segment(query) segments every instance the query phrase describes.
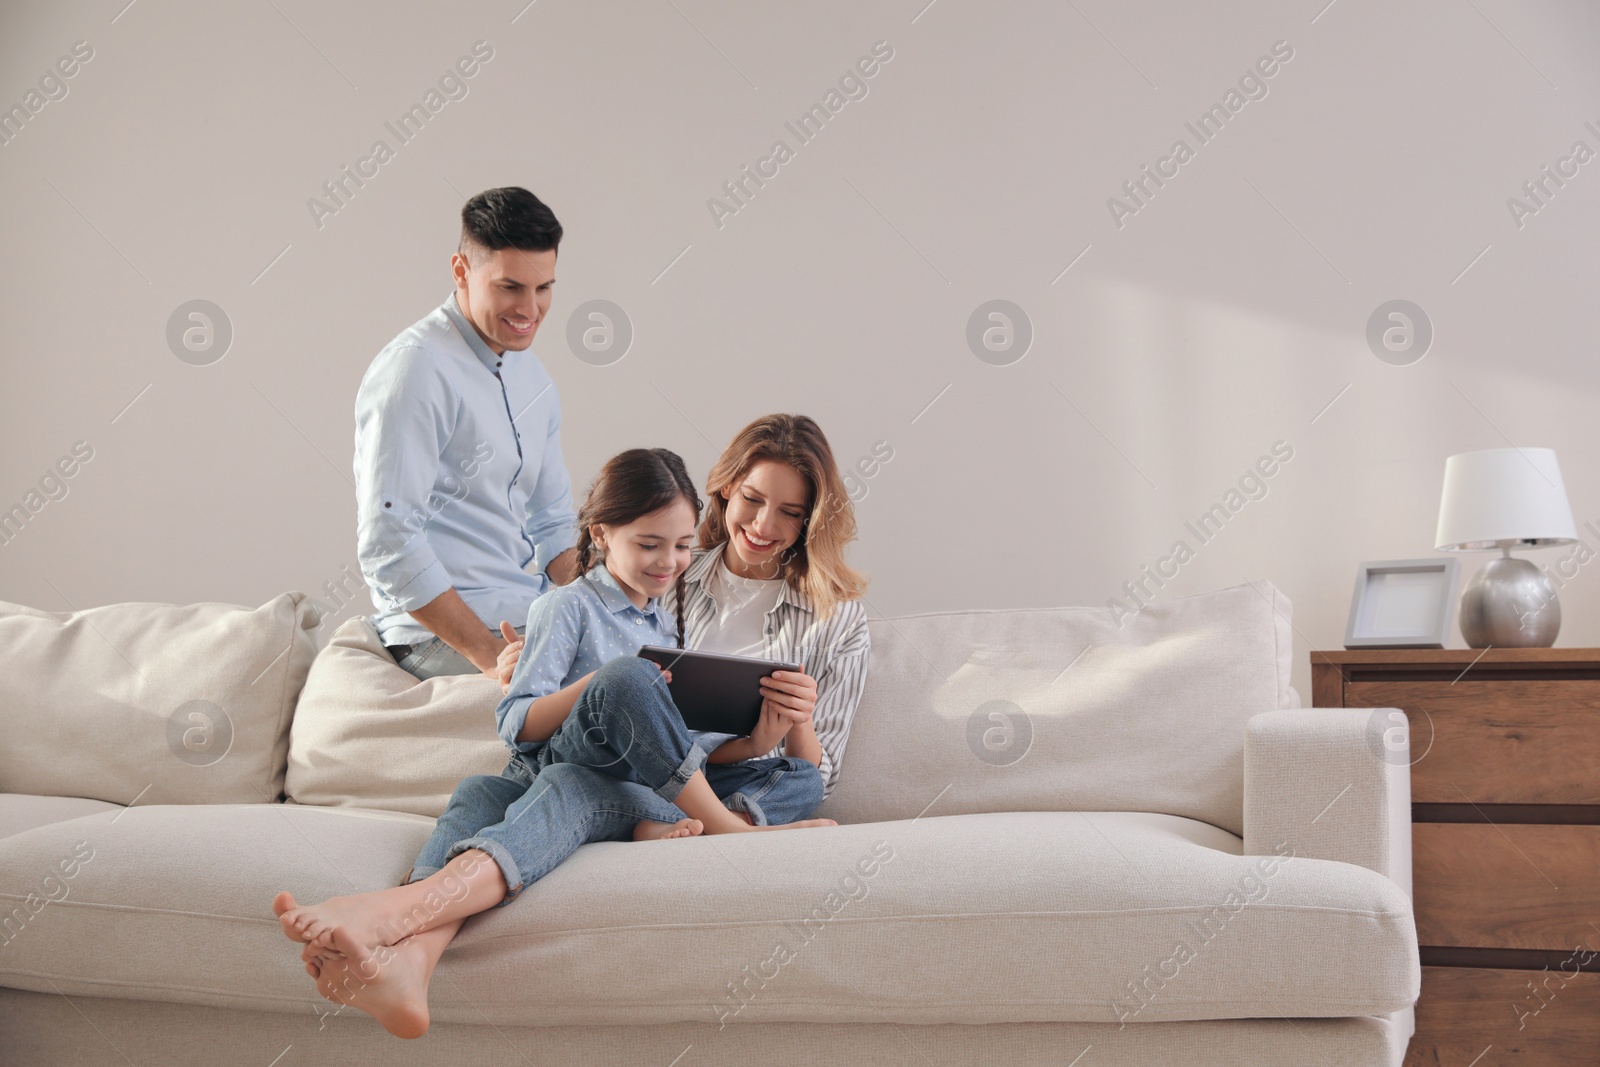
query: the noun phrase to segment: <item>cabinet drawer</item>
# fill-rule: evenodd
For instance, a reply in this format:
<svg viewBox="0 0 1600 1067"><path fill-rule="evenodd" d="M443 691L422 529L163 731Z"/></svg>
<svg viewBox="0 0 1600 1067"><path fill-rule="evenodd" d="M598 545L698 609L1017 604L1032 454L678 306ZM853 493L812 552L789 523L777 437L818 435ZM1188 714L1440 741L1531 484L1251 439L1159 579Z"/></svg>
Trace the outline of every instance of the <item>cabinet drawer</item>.
<svg viewBox="0 0 1600 1067"><path fill-rule="evenodd" d="M1407 1067L1436 1067L1443 1065L1538 1067L1594 1067L1600 1042L1600 974L1442 967L1423 967L1420 997L1416 1007L1416 1028L1404 1062Z"/></svg>
<svg viewBox="0 0 1600 1067"><path fill-rule="evenodd" d="M1426 946L1529 949L1568 951L1581 944L1600 948L1600 905L1600 825L1581 825L1455 823L1417 823L1412 826L1414 902L1419 944Z"/></svg>
<svg viewBox="0 0 1600 1067"><path fill-rule="evenodd" d="M1456 683L1387 681L1351 682L1344 687L1347 707L1399 707L1407 712L1411 725L1413 801L1423 803L1600 804L1600 680L1516 680L1472 681L1470 672Z"/></svg>

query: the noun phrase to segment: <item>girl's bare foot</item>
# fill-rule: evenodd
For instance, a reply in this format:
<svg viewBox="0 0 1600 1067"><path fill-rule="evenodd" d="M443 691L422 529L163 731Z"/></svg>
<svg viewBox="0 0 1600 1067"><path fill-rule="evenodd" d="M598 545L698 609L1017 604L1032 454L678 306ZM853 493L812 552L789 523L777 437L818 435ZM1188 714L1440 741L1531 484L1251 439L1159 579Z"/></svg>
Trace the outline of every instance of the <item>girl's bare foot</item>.
<svg viewBox="0 0 1600 1067"><path fill-rule="evenodd" d="M671 824L652 820L641 820L634 829L633 836L635 841L672 839L700 835L704 827L700 819L686 818Z"/></svg>
<svg viewBox="0 0 1600 1067"><path fill-rule="evenodd" d="M293 940L303 942L307 940L293 925L284 919L285 914L299 907L291 893L282 890L275 897L272 904L272 910L278 918L286 936Z"/></svg>
<svg viewBox="0 0 1600 1067"><path fill-rule="evenodd" d="M322 957L320 964L307 963L308 974L316 966L315 980L318 991L328 1000L353 1007L370 1015L391 1033L404 1038L418 1038L430 1027L427 998L431 967L425 952L413 937L371 953L337 927L332 933L332 945L343 955Z"/></svg>
<svg viewBox="0 0 1600 1067"><path fill-rule="evenodd" d="M302 961L308 965L308 970L313 966L320 966L324 959L341 956L341 953L322 941L312 941L305 944L301 954ZM317 977L316 973L312 971L312 976Z"/></svg>
<svg viewBox="0 0 1600 1067"><path fill-rule="evenodd" d="M418 916L411 916L391 906L392 893L386 891L329 898L320 904L299 906L288 893L280 893L273 903L286 937L299 942L317 942L321 948L334 948L332 934L336 929L367 951L393 944L419 929Z"/></svg>
<svg viewBox="0 0 1600 1067"><path fill-rule="evenodd" d="M315 942L307 943L301 957L307 972L314 979L320 977L321 969L330 961L343 959L342 953L330 947L324 947Z"/></svg>

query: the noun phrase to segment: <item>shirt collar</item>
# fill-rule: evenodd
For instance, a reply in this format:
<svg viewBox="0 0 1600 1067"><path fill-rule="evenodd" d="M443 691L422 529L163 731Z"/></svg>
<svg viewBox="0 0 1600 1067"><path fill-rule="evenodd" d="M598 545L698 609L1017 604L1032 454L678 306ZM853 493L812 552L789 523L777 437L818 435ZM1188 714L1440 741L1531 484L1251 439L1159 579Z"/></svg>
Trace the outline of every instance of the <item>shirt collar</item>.
<svg viewBox="0 0 1600 1067"><path fill-rule="evenodd" d="M702 582L707 578L712 567L721 565L722 555L727 545L725 541L704 551L698 558L693 560L685 573L685 582ZM814 615L813 604L808 594L795 588L786 580L780 584L779 603L787 603Z"/></svg>
<svg viewBox="0 0 1600 1067"><path fill-rule="evenodd" d="M618 614L631 609L647 616L657 614L658 598L649 598L644 608L638 608L621 588L607 567L602 563L594 565L584 577L599 596L602 602L611 613Z"/></svg>
<svg viewBox="0 0 1600 1067"><path fill-rule="evenodd" d="M483 340L478 332L461 311L453 291L441 307L473 353L490 372L498 375L503 356L496 354Z"/></svg>

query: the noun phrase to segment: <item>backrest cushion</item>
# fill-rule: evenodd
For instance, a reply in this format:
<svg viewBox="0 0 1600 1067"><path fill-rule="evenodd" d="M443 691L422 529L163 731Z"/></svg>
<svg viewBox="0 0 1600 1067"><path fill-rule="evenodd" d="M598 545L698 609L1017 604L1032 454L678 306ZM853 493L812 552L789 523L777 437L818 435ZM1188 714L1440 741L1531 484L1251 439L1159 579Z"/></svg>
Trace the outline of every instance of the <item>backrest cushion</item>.
<svg viewBox="0 0 1600 1067"><path fill-rule="evenodd" d="M849 823L1008 810L1144 811L1191 817L1242 835L1245 722L1257 712L1300 706L1289 680L1293 647L1289 600L1269 582L1259 581L1212 592L1149 604L1135 615L1116 618L1108 608L1078 607L951 612L870 621L872 648L866 689L855 716L836 787L816 814Z"/></svg>
<svg viewBox="0 0 1600 1067"><path fill-rule="evenodd" d="M343 622L314 662L299 700L291 732L286 787L289 798L300 804L364 807L438 817L456 786L469 775L500 773L511 755L497 734L494 712L502 693L498 683L480 674L438 677L420 681L395 663L366 617L356 617Z"/></svg>
<svg viewBox="0 0 1600 1067"><path fill-rule="evenodd" d="M255 609L212 603L185 605L123 603L71 613L50 613L0 601L0 649L5 650L0 683L0 792L88 798L122 804L266 803L280 800L293 706L316 652L317 612L303 593L286 593Z"/></svg>

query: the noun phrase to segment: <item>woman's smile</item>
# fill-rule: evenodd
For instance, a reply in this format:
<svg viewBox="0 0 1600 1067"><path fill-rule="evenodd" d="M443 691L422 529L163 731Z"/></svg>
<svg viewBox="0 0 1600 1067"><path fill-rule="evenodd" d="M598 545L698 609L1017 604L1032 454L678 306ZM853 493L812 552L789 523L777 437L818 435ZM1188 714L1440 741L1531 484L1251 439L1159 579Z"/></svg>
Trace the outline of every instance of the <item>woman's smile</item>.
<svg viewBox="0 0 1600 1067"><path fill-rule="evenodd" d="M747 548L753 553L761 554L770 550L777 544L776 540L757 540L745 529L741 528L740 532L744 539Z"/></svg>

